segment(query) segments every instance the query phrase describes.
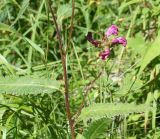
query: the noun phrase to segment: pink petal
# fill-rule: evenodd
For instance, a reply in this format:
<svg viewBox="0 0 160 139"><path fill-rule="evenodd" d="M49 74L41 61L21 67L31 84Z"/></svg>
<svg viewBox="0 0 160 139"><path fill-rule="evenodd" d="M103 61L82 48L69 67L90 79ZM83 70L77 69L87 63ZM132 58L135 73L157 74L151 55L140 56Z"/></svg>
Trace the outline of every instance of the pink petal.
<svg viewBox="0 0 160 139"><path fill-rule="evenodd" d="M125 47L127 44L127 40L123 37L119 37L117 38L116 38L112 40L112 44L121 44Z"/></svg>
<svg viewBox="0 0 160 139"><path fill-rule="evenodd" d="M108 48L106 49L102 52L99 53L99 57L103 60L107 60L105 59L109 56L110 52L110 49Z"/></svg>
<svg viewBox="0 0 160 139"><path fill-rule="evenodd" d="M105 33L106 36L108 37L112 35L113 35L117 36L118 34L118 27L115 25L111 25Z"/></svg>

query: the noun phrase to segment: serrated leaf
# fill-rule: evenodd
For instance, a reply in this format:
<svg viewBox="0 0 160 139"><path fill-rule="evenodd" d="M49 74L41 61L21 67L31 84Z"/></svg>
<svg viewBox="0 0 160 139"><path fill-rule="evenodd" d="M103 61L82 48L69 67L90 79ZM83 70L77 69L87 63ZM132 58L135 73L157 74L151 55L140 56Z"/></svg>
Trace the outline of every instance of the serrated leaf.
<svg viewBox="0 0 160 139"><path fill-rule="evenodd" d="M86 139L95 139L99 138L99 136L104 134L107 128L109 121L105 118L101 118L103 119L100 119L91 123L87 129L88 130L85 130L83 134Z"/></svg>
<svg viewBox="0 0 160 139"><path fill-rule="evenodd" d="M119 103L115 104L111 103L96 103L82 109L82 111L79 117L79 120L85 120L85 121L91 118L93 119L93 120L102 118L103 117L113 117L119 115L123 115L123 116L127 115L131 113L137 113L141 112L150 111L151 109L151 107L146 104L137 105L133 104L125 103Z"/></svg>
<svg viewBox="0 0 160 139"><path fill-rule="evenodd" d="M47 78L42 78L25 76L23 77L1 77L0 80L0 93L13 94L19 95L30 94L34 94L51 93L54 91L59 89L60 85L60 83L58 81Z"/></svg>

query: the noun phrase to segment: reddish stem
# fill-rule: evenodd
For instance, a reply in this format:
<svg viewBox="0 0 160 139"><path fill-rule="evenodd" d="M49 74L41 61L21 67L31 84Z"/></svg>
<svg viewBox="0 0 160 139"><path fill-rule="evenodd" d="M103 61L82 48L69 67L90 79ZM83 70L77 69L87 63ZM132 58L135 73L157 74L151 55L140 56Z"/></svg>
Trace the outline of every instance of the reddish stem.
<svg viewBox="0 0 160 139"><path fill-rule="evenodd" d="M70 109L69 98L68 80L67 76L66 61L66 52L63 51L63 46L61 36L60 30L59 30L55 15L54 14L55 12L53 8L52 10L51 4L51 0L48 0L48 3L51 14L52 14L53 22L55 25L58 38L58 40L60 51L61 58L63 69L64 81L65 93L64 91L65 95L65 102L67 117L68 119L71 132L71 135L72 139L75 139L74 121L72 120L71 115Z"/></svg>
<svg viewBox="0 0 160 139"><path fill-rule="evenodd" d="M87 85L84 89L84 97L83 101L80 106L77 112L74 117L74 120L76 120L79 116L80 115L85 103L86 99L87 96L89 91L90 91L93 86L94 83L100 78L103 73L104 72L100 72L96 78Z"/></svg>

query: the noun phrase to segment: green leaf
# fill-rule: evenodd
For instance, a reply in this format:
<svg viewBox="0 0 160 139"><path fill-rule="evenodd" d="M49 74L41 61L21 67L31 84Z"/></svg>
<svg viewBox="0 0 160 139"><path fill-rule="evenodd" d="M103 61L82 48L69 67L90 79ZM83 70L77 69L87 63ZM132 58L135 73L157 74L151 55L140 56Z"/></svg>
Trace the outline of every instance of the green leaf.
<svg viewBox="0 0 160 139"><path fill-rule="evenodd" d="M151 61L155 58L160 55L160 51L159 47L160 41L160 36L156 38L156 39L147 50L146 53L143 58L140 65L140 69L138 75L141 74L141 73Z"/></svg>
<svg viewBox="0 0 160 139"><path fill-rule="evenodd" d="M87 129L87 130L84 131L83 135L84 135L86 139L95 139L99 138L99 136L103 135L105 132L107 128L109 122L108 121L106 118L101 118L103 119L100 119L91 123Z"/></svg>
<svg viewBox="0 0 160 139"><path fill-rule="evenodd" d="M15 20L12 24L11 26L12 26L17 22L20 17L21 19L22 14L23 15L27 8L29 4L29 1L31 0L23 0L22 5L22 7L21 7L19 12Z"/></svg>
<svg viewBox="0 0 160 139"><path fill-rule="evenodd" d="M60 5L57 11L57 16L58 18L57 22L61 25L63 20L71 16L72 14L72 8L70 4L63 4L65 5Z"/></svg>
<svg viewBox="0 0 160 139"><path fill-rule="evenodd" d="M40 45L35 44L33 41L25 37L23 39L27 41L32 47L43 55L44 55L44 50L43 52L42 48L40 48Z"/></svg>
<svg viewBox="0 0 160 139"><path fill-rule="evenodd" d="M8 31L9 32L14 33L19 37L23 38L23 40L27 41L32 47L43 55L44 55L44 52L42 48L40 48L40 45L35 44L33 41L26 37L21 36L18 32L11 27L6 24L0 23L0 30L4 31Z"/></svg>
<svg viewBox="0 0 160 139"><path fill-rule="evenodd" d="M56 90L59 90L60 84L58 81L50 79L27 76L25 78L25 76L23 77L1 77L0 80L0 93L13 94L19 95L30 94L36 94L47 93L51 93Z"/></svg>
<svg viewBox="0 0 160 139"><path fill-rule="evenodd" d="M4 56L0 54L0 65L3 64L6 66L11 73L14 73L12 66L10 65Z"/></svg>
<svg viewBox="0 0 160 139"><path fill-rule="evenodd" d="M123 79L119 89L118 89L116 93L115 91L115 95L126 95L129 91L133 91L139 89L144 85L142 81L142 80L139 79L139 77L135 78L132 74L128 73Z"/></svg>
<svg viewBox="0 0 160 139"><path fill-rule="evenodd" d="M86 139L83 135L79 134L76 136L76 139Z"/></svg>
<svg viewBox="0 0 160 139"><path fill-rule="evenodd" d="M132 56L134 53L134 57L133 55L134 58L137 54L143 55L144 52L146 48L145 44L146 46L146 44L142 34L140 33L136 34L136 36L131 38L129 38L127 39L128 45L128 46L132 51Z"/></svg>
<svg viewBox="0 0 160 139"><path fill-rule="evenodd" d="M113 117L119 115L123 115L123 116L127 115L131 113L137 113L141 112L150 111L151 109L151 107L146 104L137 105L133 104L125 103L119 103L115 104L111 103L95 103L97 104L93 104L85 108L83 108L81 113L79 117L79 120L85 120L85 121L91 118L94 120L99 119L103 117Z"/></svg>
<svg viewBox="0 0 160 139"><path fill-rule="evenodd" d="M119 13L121 14L126 7L128 7L133 4L142 2L142 0L131 0L127 2L125 0L119 8Z"/></svg>
<svg viewBox="0 0 160 139"><path fill-rule="evenodd" d="M17 31L8 25L3 23L0 23L0 30L3 31L7 31L13 33L14 33L18 36L21 36Z"/></svg>

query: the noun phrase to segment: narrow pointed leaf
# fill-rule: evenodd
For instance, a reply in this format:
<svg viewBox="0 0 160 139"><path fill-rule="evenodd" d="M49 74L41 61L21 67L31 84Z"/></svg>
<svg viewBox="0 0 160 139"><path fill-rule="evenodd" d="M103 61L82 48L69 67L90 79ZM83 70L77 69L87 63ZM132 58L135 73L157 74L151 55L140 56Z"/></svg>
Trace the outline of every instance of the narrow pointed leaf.
<svg viewBox="0 0 160 139"><path fill-rule="evenodd" d="M38 94L47 93L51 93L56 90L59 90L60 84L58 81L52 79L33 77L25 76L27 77L1 77L0 80L0 93L13 94L19 95L30 94Z"/></svg>

